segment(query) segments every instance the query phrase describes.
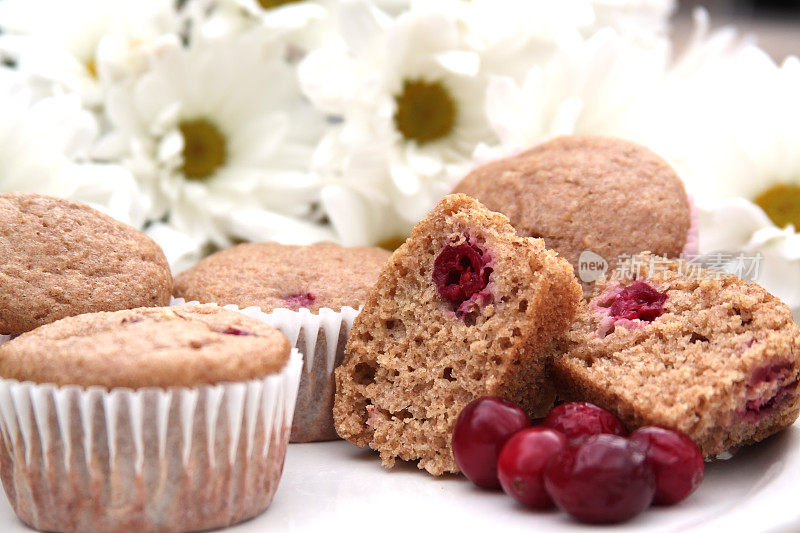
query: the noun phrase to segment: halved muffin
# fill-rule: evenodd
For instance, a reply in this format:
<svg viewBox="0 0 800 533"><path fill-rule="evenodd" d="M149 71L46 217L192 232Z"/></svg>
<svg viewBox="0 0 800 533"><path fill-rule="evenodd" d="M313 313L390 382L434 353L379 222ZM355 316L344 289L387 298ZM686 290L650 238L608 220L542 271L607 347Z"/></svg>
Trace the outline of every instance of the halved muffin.
<svg viewBox="0 0 800 533"><path fill-rule="evenodd" d="M537 239L518 237L505 216L490 211L464 194L445 197L417 226L386 264L351 332L344 363L338 370L334 415L336 430L348 441L380 451L384 466L392 466L396 458L419 461L418 466L435 475L458 471L449 443L457 415L469 401L484 395L502 396L520 403L531 416L542 416L554 403L554 389L545 376L544 356L550 351L553 339L569 327L582 294L569 264Z"/></svg>

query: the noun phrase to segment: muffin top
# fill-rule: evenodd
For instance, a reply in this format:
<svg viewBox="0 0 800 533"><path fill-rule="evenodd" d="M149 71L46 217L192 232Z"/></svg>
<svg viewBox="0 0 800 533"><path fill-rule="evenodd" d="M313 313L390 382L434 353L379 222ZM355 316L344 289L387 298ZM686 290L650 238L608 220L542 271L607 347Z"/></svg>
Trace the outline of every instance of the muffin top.
<svg viewBox="0 0 800 533"><path fill-rule="evenodd" d="M689 200L681 180L668 163L648 149L627 141L602 137L564 136L539 145L517 156L493 162L477 168L456 186L455 190L477 198L489 208L507 215L519 233L523 235L543 238L548 246L556 250L578 270L579 259L584 251L591 251L607 261L609 269L614 269L621 255L630 255L649 250L658 255L677 257L686 245L691 217Z"/></svg>
<svg viewBox="0 0 800 533"><path fill-rule="evenodd" d="M25 193L0 194L0 334L16 335L65 317L96 311L112 311L146 306L167 305L171 291L172 279L168 263L160 247L144 234L85 205L66 200Z"/></svg>
<svg viewBox="0 0 800 533"><path fill-rule="evenodd" d="M251 380L280 372L287 362L290 352L290 344L287 338L277 330L243 314L212 306L176 306L95 313L66 318L24 334L0 346L0 376L11 379L61 385L140 388L145 387L191 387L199 385Z"/></svg>
<svg viewBox="0 0 800 533"><path fill-rule="evenodd" d="M175 296L204 303L234 304L240 307L256 306L267 312L280 308L297 309L306 308L316 313L320 308L330 308L337 311L346 306L357 308L365 301L368 290L373 286L383 265L391 254L386 250L370 247L347 248L331 243L320 243L308 246L286 245L271 242L265 243L242 244L214 254L177 276L175 282Z"/></svg>

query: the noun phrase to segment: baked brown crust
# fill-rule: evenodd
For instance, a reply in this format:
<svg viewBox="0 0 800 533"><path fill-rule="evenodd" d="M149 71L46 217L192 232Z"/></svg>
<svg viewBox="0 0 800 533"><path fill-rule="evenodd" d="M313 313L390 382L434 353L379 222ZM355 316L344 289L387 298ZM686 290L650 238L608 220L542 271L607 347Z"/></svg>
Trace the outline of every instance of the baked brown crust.
<svg viewBox="0 0 800 533"><path fill-rule="evenodd" d="M296 309L302 306L316 313L323 306L337 311L346 306L357 308L364 302L368 290L373 285L382 266L391 254L387 250L371 247L345 248L333 243L320 243L308 246L285 245L270 242L242 244L216 253L175 277L175 296L204 303L234 304L240 307L256 306L267 312L280 308ZM305 297L310 294L314 301Z"/></svg>
<svg viewBox="0 0 800 533"><path fill-rule="evenodd" d="M603 295L618 289L618 282L604 279L598 282L593 299L583 305L559 355L553 360L552 371L560 399L593 402L615 412L631 430L646 425L658 425L682 431L694 439L705 456L710 457L765 438L793 424L800 411L800 333L788 307L755 283L745 282L733 276L704 270L697 275L686 276L688 265L681 261L660 262L654 275L648 276L650 254L643 254L636 275L667 295L663 314L650 323L620 324L603 337L597 330L604 316ZM769 406L757 413L748 412L748 404ZM778 398L770 408L769 399Z"/></svg>
<svg viewBox="0 0 800 533"><path fill-rule="evenodd" d="M419 461L418 466L435 475L458 471L449 443L457 415L468 402L483 395L502 396L519 402L531 416L541 416L553 405L554 389L546 378L543 357L550 350L553 337L568 329L582 293L569 264L543 245L541 239L519 238L505 216L492 212L464 194L446 196L414 229L410 236L385 265L351 331L343 364L337 369L334 420L339 435L354 444L379 450L383 464L392 467L396 458ZM467 241L482 247L492 269L487 287L491 300L463 318L453 311L452 306L441 298L432 279L434 260L445 247Z"/></svg>
<svg viewBox="0 0 800 533"><path fill-rule="evenodd" d="M624 140L589 136L563 136L541 144L519 155L489 163L474 170L455 187L455 191L475 197L491 209L505 214L521 235L543 238L547 246L552 248L577 268L580 254L589 249L604 258L612 269L616 267L618 257L648 250L659 255L678 257L686 244L691 218L690 204L681 180L668 163L647 148Z"/></svg>
<svg viewBox="0 0 800 533"><path fill-rule="evenodd" d="M212 306L177 306L162 308L148 308L88 314L67 318L38 328L0 346L0 376L11 379L61 385L140 388L147 387L192 387L197 385L245 381L264 377L282 371L290 354L290 343L284 335L270 326L242 314Z"/></svg>
<svg viewBox="0 0 800 533"><path fill-rule="evenodd" d="M0 334L16 335L65 317L91 312L116 310L168 304L172 288L172 277L163 251L146 235L83 204L29 193L0 194Z"/></svg>

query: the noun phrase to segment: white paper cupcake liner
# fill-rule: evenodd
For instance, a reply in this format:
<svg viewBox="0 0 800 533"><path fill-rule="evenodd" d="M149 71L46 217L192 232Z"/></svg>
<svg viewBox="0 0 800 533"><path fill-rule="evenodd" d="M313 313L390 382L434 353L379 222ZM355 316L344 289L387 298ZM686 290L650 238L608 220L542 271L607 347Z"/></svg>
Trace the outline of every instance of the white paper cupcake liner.
<svg viewBox="0 0 800 533"><path fill-rule="evenodd" d="M0 476L11 506L22 520L35 528L50 531L190 531L228 526L260 514L271 502L282 471L302 364L302 355L294 349L286 367L278 374L255 380L185 388L102 389L98 387L60 386L0 379Z"/></svg>
<svg viewBox="0 0 800 533"><path fill-rule="evenodd" d="M321 308L317 314L305 309L298 310L277 309L267 314L257 307L249 307L241 309L234 305L224 305L225 309L237 311L259 320L281 331L287 336L293 347L299 349L304 357L304 371L301 377L290 442L309 442L335 440L339 438L334 428L332 411L335 391L334 369L342 363L346 343L358 310L350 307L345 307L338 311L327 308ZM174 298L170 305L200 305L195 301L187 302L181 298Z"/></svg>
<svg viewBox="0 0 800 533"><path fill-rule="evenodd" d="M0 335L0 345L10 340L12 336L8 335Z"/></svg>

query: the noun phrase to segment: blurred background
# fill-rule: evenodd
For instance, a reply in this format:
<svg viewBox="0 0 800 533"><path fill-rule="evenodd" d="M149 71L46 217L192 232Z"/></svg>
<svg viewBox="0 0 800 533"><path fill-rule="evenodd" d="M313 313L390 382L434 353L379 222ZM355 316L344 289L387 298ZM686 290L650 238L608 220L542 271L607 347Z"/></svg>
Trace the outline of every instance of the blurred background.
<svg viewBox="0 0 800 533"><path fill-rule="evenodd" d="M782 61L788 54L800 55L800 0L681 0L674 31L675 42L682 44L691 32L691 14L694 7L702 6L709 10L714 28L735 23L743 32L748 33L757 39L758 43L778 61Z"/></svg>

